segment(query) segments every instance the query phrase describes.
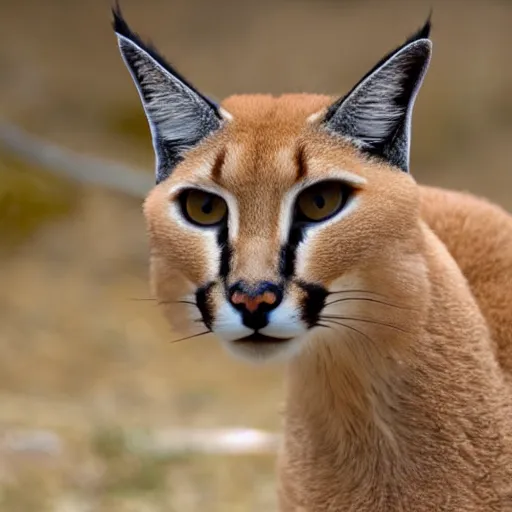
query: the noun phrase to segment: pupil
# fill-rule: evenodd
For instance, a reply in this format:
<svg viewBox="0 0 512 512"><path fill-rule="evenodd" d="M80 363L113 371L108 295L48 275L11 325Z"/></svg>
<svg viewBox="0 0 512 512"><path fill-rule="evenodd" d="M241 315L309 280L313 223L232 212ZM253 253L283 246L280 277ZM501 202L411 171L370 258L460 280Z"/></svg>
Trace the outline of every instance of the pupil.
<svg viewBox="0 0 512 512"><path fill-rule="evenodd" d="M207 215L212 213L213 209L213 201L210 197L209 199L206 199L201 208L201 211L205 214Z"/></svg>
<svg viewBox="0 0 512 512"><path fill-rule="evenodd" d="M325 206L325 199L323 196L319 195L318 195L313 198L313 201L315 205L318 209L323 209Z"/></svg>

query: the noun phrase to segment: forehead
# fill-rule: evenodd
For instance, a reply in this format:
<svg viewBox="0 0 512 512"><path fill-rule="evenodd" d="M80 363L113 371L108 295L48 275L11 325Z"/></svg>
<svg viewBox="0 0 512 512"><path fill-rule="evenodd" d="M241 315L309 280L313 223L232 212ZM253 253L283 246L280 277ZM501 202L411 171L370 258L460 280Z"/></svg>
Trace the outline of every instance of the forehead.
<svg viewBox="0 0 512 512"><path fill-rule="evenodd" d="M331 97L316 95L296 94L277 97L262 95L249 95L233 96L222 102L222 107L232 118L221 131L204 144L191 151L190 156L184 160L171 175L169 183L172 189L182 183L229 191L240 199L257 197L266 201L278 201L283 194L304 178L317 179L328 175L340 177L340 172L351 170L350 174L364 174L364 165L354 147L346 141L329 136L326 132L318 129L313 119L322 114L333 101Z"/></svg>
<svg viewBox="0 0 512 512"><path fill-rule="evenodd" d="M221 149L221 157L217 159L212 177L222 186L234 188L236 192L241 192L249 186L254 190L261 187L268 189L271 183L277 191L282 187L286 188L302 177L306 170L307 163L303 141L308 129L308 118L330 104L330 98L322 96L300 95L289 95L276 98L269 96L241 96L231 97L221 105L232 115L233 119L226 128Z"/></svg>

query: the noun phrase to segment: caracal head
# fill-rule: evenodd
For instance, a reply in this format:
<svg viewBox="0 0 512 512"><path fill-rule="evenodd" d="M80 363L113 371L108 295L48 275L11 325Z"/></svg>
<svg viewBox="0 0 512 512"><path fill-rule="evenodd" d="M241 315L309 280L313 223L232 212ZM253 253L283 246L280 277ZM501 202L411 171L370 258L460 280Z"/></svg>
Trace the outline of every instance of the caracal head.
<svg viewBox="0 0 512 512"><path fill-rule="evenodd" d="M156 186L147 197L145 208L151 251L151 275L154 292L172 324L179 329L191 328L193 332L212 331L233 354L254 361L289 358L336 325L332 312L343 312L344 293L366 291L384 257L411 238L417 225L419 204L417 187L408 173L412 106L430 60L429 21L420 31L379 62L346 96L337 100L317 95L288 95L277 98L263 95L229 97L219 106L201 94L132 32L117 9L114 13L114 25L122 55L136 85L150 126L156 157Z"/></svg>

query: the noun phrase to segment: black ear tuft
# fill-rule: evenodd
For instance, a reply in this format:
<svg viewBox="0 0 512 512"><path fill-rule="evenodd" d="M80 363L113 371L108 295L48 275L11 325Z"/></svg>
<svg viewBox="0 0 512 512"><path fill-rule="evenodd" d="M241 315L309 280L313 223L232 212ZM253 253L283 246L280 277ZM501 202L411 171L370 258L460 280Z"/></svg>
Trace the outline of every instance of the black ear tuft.
<svg viewBox="0 0 512 512"><path fill-rule="evenodd" d="M209 135L220 128L224 120L216 104L200 93L159 54L153 46L144 43L138 35L132 31L122 15L118 2L113 9L113 27L117 35L119 47L124 61L129 70L139 93L151 130L156 158L156 179L157 183L167 178L175 167L182 159L185 152L198 144Z"/></svg>
<svg viewBox="0 0 512 512"><path fill-rule="evenodd" d="M420 39L427 39L430 37L430 33L432 28L431 17L432 19L432 11L431 11L426 21L422 27L407 39L406 44L416 41Z"/></svg>
<svg viewBox="0 0 512 512"><path fill-rule="evenodd" d="M166 70L180 80L184 84L197 94L202 96L213 108L218 108L217 104L209 98L203 95L186 79L179 73L177 69L168 62L157 50L150 42L144 42L140 36L130 28L124 17L118 0L117 0L112 10L113 19L112 26L116 34L120 35L130 40L136 44L155 60L159 64Z"/></svg>
<svg viewBox="0 0 512 512"><path fill-rule="evenodd" d="M112 26L115 32L123 35L128 36L131 32L125 20L121 9L120 2L117 0L116 1L112 8L112 13L113 17Z"/></svg>
<svg viewBox="0 0 512 512"><path fill-rule="evenodd" d="M392 165L408 172L409 168L409 157L411 114L416 96L425 75L430 59L432 43L428 38L431 26L430 15L424 26L403 44L388 54L363 77L349 93L331 105L324 118L324 125L332 132L347 138L365 153L382 158Z"/></svg>

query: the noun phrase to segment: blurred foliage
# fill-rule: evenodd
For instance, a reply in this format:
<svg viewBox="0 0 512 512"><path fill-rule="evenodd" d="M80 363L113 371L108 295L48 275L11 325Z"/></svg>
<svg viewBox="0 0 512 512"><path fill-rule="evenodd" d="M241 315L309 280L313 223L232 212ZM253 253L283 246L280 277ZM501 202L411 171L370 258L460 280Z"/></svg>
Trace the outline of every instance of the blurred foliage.
<svg viewBox="0 0 512 512"><path fill-rule="evenodd" d="M23 241L43 225L71 213L75 208L79 199L77 187L63 179L57 177L50 172L46 172L29 166L15 158L0 154L0 237L1 241L0 250L9 248Z"/></svg>
<svg viewBox="0 0 512 512"><path fill-rule="evenodd" d="M149 454L143 455L133 453L127 443L122 430L118 428L110 427L98 430L94 435L92 441L93 453L106 464L105 477L102 483L103 491L107 494L118 494L146 492L153 492L164 489L166 485L167 470L169 461L165 458Z"/></svg>
<svg viewBox="0 0 512 512"><path fill-rule="evenodd" d="M95 454L107 461L121 459L127 449L125 440L122 429L111 427L100 429L95 433L92 439L92 447Z"/></svg>

